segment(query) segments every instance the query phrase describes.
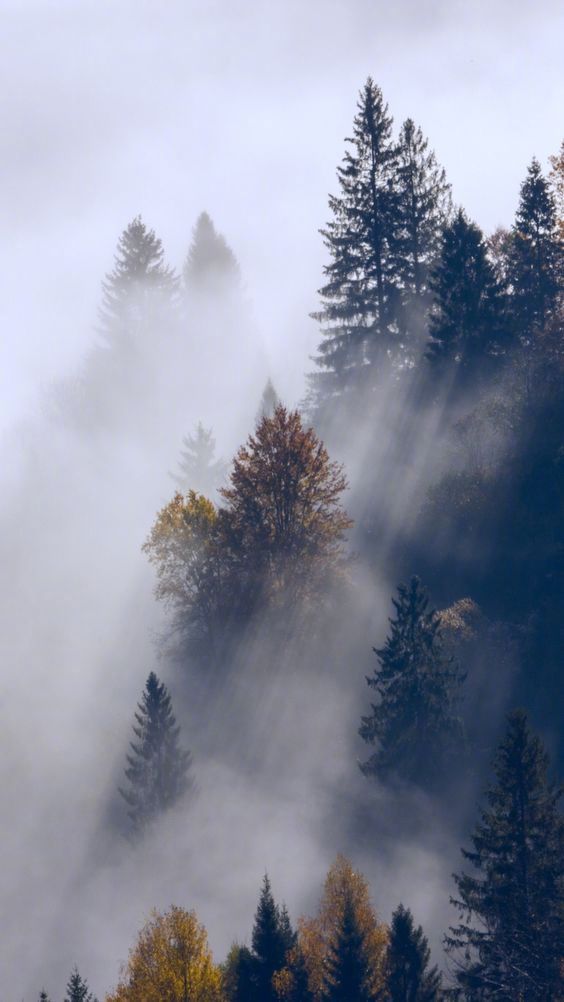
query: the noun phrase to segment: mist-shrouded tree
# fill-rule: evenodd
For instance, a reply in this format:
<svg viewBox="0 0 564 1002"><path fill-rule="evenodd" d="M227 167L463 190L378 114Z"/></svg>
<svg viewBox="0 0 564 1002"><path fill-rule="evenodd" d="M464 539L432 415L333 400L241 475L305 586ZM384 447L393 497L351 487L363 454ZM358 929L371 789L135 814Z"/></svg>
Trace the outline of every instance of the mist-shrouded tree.
<svg viewBox="0 0 564 1002"><path fill-rule="evenodd" d="M421 926L416 927L410 910L405 908L400 904L394 913L392 919L387 957L387 983L389 1002L438 1002L442 998L441 989L441 977L436 967L429 968L430 950Z"/></svg>
<svg viewBox="0 0 564 1002"><path fill-rule="evenodd" d="M69 978L66 988L66 992L64 1002L97 1002L90 990L87 982L80 974L77 967L75 966Z"/></svg>
<svg viewBox="0 0 564 1002"><path fill-rule="evenodd" d="M214 962L204 926L200 924L194 911L188 911L174 905L166 913L154 911L151 918L140 932L135 946L130 952L128 960L116 989L106 996L106 1002L202 1002L223 1002L225 996L223 992L221 971Z"/></svg>
<svg viewBox="0 0 564 1002"><path fill-rule="evenodd" d="M134 838L140 836L158 816L172 807L195 786L191 773L191 754L181 748L179 739L180 733L172 708L171 698L164 683L160 682L155 673L150 672L135 717L133 728L135 740L131 742L125 771L128 787L119 789L129 808L128 813L131 825L130 835Z"/></svg>
<svg viewBox="0 0 564 1002"><path fill-rule="evenodd" d="M39 995L39 998L38 1002L50 1002L50 1000L47 991L44 989L42 989Z"/></svg>
<svg viewBox="0 0 564 1002"><path fill-rule="evenodd" d="M564 955L564 820L557 805L561 792L547 778L548 758L540 740L530 731L525 713L518 710L509 714L507 730L494 761L495 780L486 792L487 802L472 836L473 849L461 851L473 872L456 874L457 894L453 901L460 914L459 924L451 929L446 941L455 963L456 978L466 998L507 1002L559 1002L562 997L562 963Z"/></svg>
<svg viewBox="0 0 564 1002"><path fill-rule="evenodd" d="M395 779L438 791L444 783L452 766L455 754L458 770L465 757L465 742L462 723L456 713L456 707L464 677L454 659L446 654L442 641L439 613L428 610L428 598L417 577L413 577L409 586L399 585L397 598L392 599L396 614L390 621L390 631L383 648L373 650L379 662L372 677L367 678L368 685L376 691L378 700L371 708L371 714L362 718L359 734L367 743L376 745L376 751L361 767L364 774L385 781Z"/></svg>
<svg viewBox="0 0 564 1002"><path fill-rule="evenodd" d="M287 910L276 905L273 895L269 878L265 874L260 894L252 934L253 978L256 999L265 1002L278 998L272 976L284 967L287 953L295 944L295 935L292 929Z"/></svg>
<svg viewBox="0 0 564 1002"><path fill-rule="evenodd" d="M537 333L543 333L553 315L559 292L562 288L564 247L558 233L556 209L554 196L537 160L533 159L526 178L521 187L520 200L512 233L509 251L509 275L513 319L521 338L529 339Z"/></svg>
<svg viewBox="0 0 564 1002"><path fill-rule="evenodd" d="M430 276L439 256L442 232L450 213L451 205L450 189L444 171L438 164L436 158L420 128L409 117L401 128L397 148L397 165L395 179L397 198L398 227L394 245L396 272L401 280L402 294L401 328L406 362L412 362L421 351L426 330L426 315L431 303Z"/></svg>
<svg viewBox="0 0 564 1002"><path fill-rule="evenodd" d="M217 232L209 214L202 211L193 230L192 241L183 268L183 277L185 288L191 294L207 294L223 291L227 288L240 285L240 269L236 258L223 236Z"/></svg>
<svg viewBox="0 0 564 1002"><path fill-rule="evenodd" d="M280 404L280 400L271 379L269 378L264 388L256 417L256 423L259 424L264 417L271 418L277 408Z"/></svg>
<svg viewBox="0 0 564 1002"><path fill-rule="evenodd" d="M455 384L462 385L474 382L493 371L505 347L506 327L504 297L482 233L478 226L468 220L463 210L459 209L452 220L444 229L439 259L431 277L433 301L429 317L429 342L426 355L436 373L449 376Z"/></svg>
<svg viewBox="0 0 564 1002"><path fill-rule="evenodd" d="M320 370L310 377L312 406L317 409L348 389L354 389L364 384L366 378L387 369L398 348L396 313L398 297L394 258L397 223L397 200L393 184L396 165L396 149L392 139L392 121L380 89L369 77L359 96L349 147L337 172L340 194L330 196L329 205L332 216L322 234L331 259L324 269L326 282L320 290L321 309L312 316L321 323L322 340L315 360Z"/></svg>
<svg viewBox="0 0 564 1002"><path fill-rule="evenodd" d="M199 421L193 434L185 435L182 441L182 448L177 472L171 476L183 494L193 491L207 496L212 495L218 490L224 480L226 472L226 465L223 460L215 458L216 444L212 430L204 427Z"/></svg>
<svg viewBox="0 0 564 1002"><path fill-rule="evenodd" d="M370 982L369 962L364 942L363 930L357 920L352 899L349 895L345 895L342 912L326 961L326 987L325 996L329 1002L349 1002L353 999L357 1002L373 1002L374 996Z"/></svg>
<svg viewBox="0 0 564 1002"><path fill-rule="evenodd" d="M558 153L553 155L549 158L551 166L549 180L554 200L556 215L558 235L561 242L564 242L564 141L563 139Z"/></svg>

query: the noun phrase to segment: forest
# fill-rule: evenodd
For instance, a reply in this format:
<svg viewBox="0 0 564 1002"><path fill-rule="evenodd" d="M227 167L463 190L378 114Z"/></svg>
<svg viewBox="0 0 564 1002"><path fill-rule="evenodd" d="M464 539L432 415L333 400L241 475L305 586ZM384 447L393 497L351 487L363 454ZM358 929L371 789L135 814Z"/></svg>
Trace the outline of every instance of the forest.
<svg viewBox="0 0 564 1002"><path fill-rule="evenodd" d="M74 376L62 379L46 395L41 434L28 425L21 433L18 481L3 500L3 575L12 588L1 617L19 663L37 660L42 685L30 697L25 733L30 762L45 692L87 692L79 710L57 697L48 720L49 752L34 766L37 789L63 782L62 807L45 815L45 841L56 843L49 867L68 874L55 891L85 931L74 941L67 914L58 915L34 961L28 1000L82 1002L325 1002L557 1002L564 999L564 823L560 802L564 564L564 144L542 165L532 151L510 228L484 233L459 203L426 135L410 117L397 125L379 86L370 76L359 90L321 233L326 263L311 322L320 334L299 401L283 399L276 372L269 373L238 258L207 212L199 214L180 270L168 262L162 241L140 214L118 236L113 265L103 279L92 347ZM81 678L81 652L87 648L95 670ZM72 751L56 737L68 727L75 736ZM59 661L63 633L71 652L64 669ZM40 891L34 907L41 926L46 905ZM91 944L71 956L68 944Z"/></svg>

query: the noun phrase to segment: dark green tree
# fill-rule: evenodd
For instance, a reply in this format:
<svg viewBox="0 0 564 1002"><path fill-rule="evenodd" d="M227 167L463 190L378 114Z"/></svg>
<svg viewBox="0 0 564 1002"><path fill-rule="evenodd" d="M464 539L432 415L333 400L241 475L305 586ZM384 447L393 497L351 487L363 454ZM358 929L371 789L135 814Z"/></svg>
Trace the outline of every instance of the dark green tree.
<svg viewBox="0 0 564 1002"><path fill-rule="evenodd" d="M271 418L277 408L280 404L280 400L272 382L269 377L264 388L256 417L256 423L259 424L264 417Z"/></svg>
<svg viewBox="0 0 564 1002"><path fill-rule="evenodd" d="M441 997L441 977L436 967L429 968L430 950L421 926L415 927L411 911L400 904L393 914L387 956L388 975L387 979L390 1002L437 1002Z"/></svg>
<svg viewBox="0 0 564 1002"><path fill-rule="evenodd" d="M136 740L130 743L131 753L126 756L128 764L125 773L129 784L127 788L119 790L129 807L128 815L131 823L131 837L139 836L163 812L170 808L194 787L194 781L190 774L191 756L189 752L182 749L179 742L180 729L176 724L171 703L171 698L164 684L160 682L155 673L151 671L136 713L133 729Z"/></svg>
<svg viewBox="0 0 564 1002"><path fill-rule="evenodd" d="M191 490L209 496L214 494L222 484L226 475L226 465L223 460L215 458L216 444L212 429L207 429L199 421L194 433L183 437L178 473L170 474L182 493L186 493Z"/></svg>
<svg viewBox="0 0 564 1002"><path fill-rule="evenodd" d="M321 323L323 339L315 360L321 371L311 376L312 405L318 408L326 401L350 388L357 387L366 375L367 366L379 371L388 367L398 348L396 313L398 294L394 265L394 254L397 225L397 202L393 185L396 162L396 151L392 139L392 121L379 87L369 77L359 97L350 145L338 170L339 195L330 197L329 202L332 218L322 233L331 261L324 269L326 281L320 292L322 307L313 317Z"/></svg>
<svg viewBox="0 0 564 1002"><path fill-rule="evenodd" d="M48 994L45 989L42 989L39 995L39 1002L50 1002L50 1000Z"/></svg>
<svg viewBox="0 0 564 1002"><path fill-rule="evenodd" d="M373 1002L374 997L369 987L370 979L369 964L365 947L365 935L358 922L352 897L346 896L339 924L334 940L331 945L326 966L326 980L324 997L330 1002Z"/></svg>
<svg viewBox="0 0 564 1002"><path fill-rule="evenodd" d="M432 789L438 789L444 783L455 752L459 768L465 748L462 724L455 712L462 682L464 677L454 660L445 653L441 636L439 614L435 611L428 612L428 598L417 577L413 577L409 586L399 585L397 599L392 599L396 614L390 621L391 630L383 648L374 650L379 662L373 676L367 679L368 685L376 690L378 702L371 707L371 715L363 717L359 733L364 740L377 746L376 752L360 767L366 776L372 775L384 780L394 777Z"/></svg>
<svg viewBox="0 0 564 1002"><path fill-rule="evenodd" d="M295 935L291 927L288 914L285 908L280 909L275 903L269 879L265 874L259 898L252 935L252 947L254 962L254 979L257 999L263 1002L276 999L276 994L272 982L273 974L284 967L287 952L295 944Z"/></svg>
<svg viewBox="0 0 564 1002"><path fill-rule="evenodd" d="M452 900L460 914L460 923L451 929L446 943L456 962L456 976L466 998L507 1002L559 1002L562 998L562 960L564 956L564 819L558 809L560 793L547 779L548 758L540 740L531 732L524 711L513 711L508 717L507 731L494 760L495 783L487 790L487 803L472 837L473 850L462 850L464 858L472 865L474 873L455 875L458 896Z"/></svg>
<svg viewBox="0 0 564 1002"><path fill-rule="evenodd" d="M254 1002L255 996L255 961L251 952L247 947L234 943L230 949L223 970L225 991L229 1002Z"/></svg>
<svg viewBox="0 0 564 1002"><path fill-rule="evenodd" d="M76 965L70 976L66 989L66 993L64 1002L97 1002L90 991L86 980L82 978Z"/></svg>
<svg viewBox="0 0 564 1002"><path fill-rule="evenodd" d="M299 944L296 942L287 956L286 966L291 976L291 983L284 997L288 1002L314 1002L315 998L309 987L309 976L305 956L303 951Z"/></svg>
<svg viewBox="0 0 564 1002"><path fill-rule="evenodd" d="M511 235L509 254L509 280L512 294L511 301L513 318L520 336L528 339L537 332L543 332L553 315L562 281L563 257L564 248L558 236L557 217L554 196L537 160L533 159L526 178L521 187L520 201Z"/></svg>
<svg viewBox="0 0 564 1002"><path fill-rule="evenodd" d="M478 226L468 220L463 210L458 210L453 220L444 229L439 260L431 278L433 300L429 320L430 340L426 355L438 374L448 374L458 386L490 372L504 350L506 333L504 298L481 231Z"/></svg>
<svg viewBox="0 0 564 1002"><path fill-rule="evenodd" d="M412 361L421 351L426 330L426 315L431 303L430 276L439 256L442 232L451 210L450 187L447 183L444 170L439 167L434 152L429 149L428 141L411 119L407 119L401 128L397 150L397 167L395 183L397 195L398 229L395 242L396 273L402 282L402 338L405 344L406 361Z"/></svg>

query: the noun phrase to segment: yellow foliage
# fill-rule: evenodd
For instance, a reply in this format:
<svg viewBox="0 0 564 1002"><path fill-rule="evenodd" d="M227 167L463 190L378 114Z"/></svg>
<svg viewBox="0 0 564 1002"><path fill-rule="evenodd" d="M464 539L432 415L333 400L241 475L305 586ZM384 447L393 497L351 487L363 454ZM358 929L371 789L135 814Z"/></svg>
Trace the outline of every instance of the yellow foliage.
<svg viewBox="0 0 564 1002"><path fill-rule="evenodd" d="M221 1002L224 998L220 969L214 964L205 929L198 921L193 911L188 912L174 905L164 915L154 911L151 919L141 931L136 945L130 953L129 960L115 992L106 997L106 1002Z"/></svg>

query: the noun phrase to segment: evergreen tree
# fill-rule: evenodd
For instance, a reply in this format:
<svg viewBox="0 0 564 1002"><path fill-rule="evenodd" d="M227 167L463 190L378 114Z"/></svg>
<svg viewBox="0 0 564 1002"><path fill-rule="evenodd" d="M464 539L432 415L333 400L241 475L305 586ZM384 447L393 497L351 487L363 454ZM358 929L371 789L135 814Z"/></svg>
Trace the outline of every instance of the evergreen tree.
<svg viewBox="0 0 564 1002"><path fill-rule="evenodd" d="M440 257L431 279L431 287L434 297L429 320L430 340L426 356L440 374L447 372L460 384L488 372L503 349L504 337L504 301L494 268L488 257L487 248L480 227L468 221L463 210L459 210L452 221L444 228Z"/></svg>
<svg viewBox="0 0 564 1002"><path fill-rule="evenodd" d="M280 400L272 382L269 377L264 388L256 418L256 424L259 424L263 418L272 418L276 409L280 404Z"/></svg>
<svg viewBox="0 0 564 1002"><path fill-rule="evenodd" d="M131 836L138 836L161 813L170 808L195 785L190 774L191 754L180 747L179 740L180 729L177 725L172 709L171 698L165 686L152 671L148 678L135 718L133 729L136 739L130 743L131 753L126 756L128 765L125 771L129 784L128 789L120 789L120 793L129 806L128 814L131 824Z"/></svg>
<svg viewBox="0 0 564 1002"><path fill-rule="evenodd" d="M494 761L495 782L487 792L488 806L481 811L481 819L472 836L473 850L463 850L463 856L473 866L476 876L464 873L455 876L459 896L452 902L460 910L460 924L451 930L447 945L457 959L457 979L468 999L495 1000L502 1002L555 1002L562 999L561 965L564 952L563 898L564 884L564 820L557 807L560 793L547 779L548 758L541 742L530 730L524 711L513 711L508 718L508 728Z"/></svg>
<svg viewBox="0 0 564 1002"><path fill-rule="evenodd" d="M194 433L183 437L181 455L179 465L179 472L171 476L183 494L191 490L209 496L219 489L226 475L226 467L224 461L215 459L216 442L211 429L206 429L199 421Z"/></svg>
<svg viewBox="0 0 564 1002"><path fill-rule="evenodd" d="M122 346L125 341L134 341L147 332L159 334L165 310L170 324L170 310L176 302L178 281L172 269L165 264L162 244L153 231L147 229L139 215L126 228L119 239L113 271L107 275L102 285L103 291L99 330L109 344Z"/></svg>
<svg viewBox="0 0 564 1002"><path fill-rule="evenodd" d="M390 1002L437 1002L441 997L441 978L436 967L429 969L430 951L421 926L415 928L411 911L400 904L394 913L391 925L387 959L388 973L388 988Z"/></svg>
<svg viewBox="0 0 564 1002"><path fill-rule="evenodd" d="M444 170L439 167L434 152L429 150L427 139L410 118L402 126L398 142L396 183L397 193L398 230L395 246L396 272L401 280L403 304L402 317L402 334L405 341L406 360L411 360L421 347L426 327L426 314L431 303L430 274L437 261L440 250L442 231L450 212L450 187L447 183Z"/></svg>
<svg viewBox="0 0 564 1002"><path fill-rule="evenodd" d="M226 960L223 966L223 984L229 1002L253 1002L255 995L255 984L254 980L255 962L251 952L247 947L234 943L230 949Z"/></svg>
<svg viewBox="0 0 564 1002"><path fill-rule="evenodd" d="M90 991L86 980L82 978L76 965L70 976L66 989L66 993L64 1002L97 1002Z"/></svg>
<svg viewBox="0 0 564 1002"><path fill-rule="evenodd" d="M347 895L344 901L338 927L328 955L326 969L326 984L324 996L329 1002L371 1002L376 998L370 990L370 973L364 941L364 933L358 922L352 897Z"/></svg>
<svg viewBox="0 0 564 1002"><path fill-rule="evenodd" d="M48 994L45 989L42 989L39 995L39 1002L50 1002L50 1000Z"/></svg>
<svg viewBox="0 0 564 1002"><path fill-rule="evenodd" d="M509 261L509 279L512 290L512 311L517 328L522 337L529 338L536 332L543 332L554 311L562 279L563 247L558 235L555 202L554 196L537 160L533 159L526 178L521 187L520 200L512 233Z"/></svg>
<svg viewBox="0 0 564 1002"><path fill-rule="evenodd" d="M315 408L351 387L358 386L367 366L379 371L386 368L395 356L398 345L396 317L398 293L394 267L394 254L398 217L393 182L397 155L392 140L392 121L380 89L369 77L359 97L350 146L338 171L340 194L329 199L332 218L322 234L331 259L325 269L326 283L320 290L322 305L320 311L313 315L322 325L323 340L315 360L322 371L311 376L312 401Z"/></svg>
<svg viewBox="0 0 564 1002"><path fill-rule="evenodd" d="M464 750L462 724L455 714L455 706L463 676L453 659L445 654L441 638L439 614L435 611L428 612L428 597L415 576L408 587L398 586L398 598L392 600L397 615L390 621L391 631L382 649L373 649L379 662L373 677L367 679L368 685L376 690L378 698L370 716L363 717L359 733L366 742L378 744L377 750L361 768L365 775L373 775L385 780L392 777L436 789L445 779L452 754L456 753L460 764L460 755Z"/></svg>
<svg viewBox="0 0 564 1002"><path fill-rule="evenodd" d="M193 231L192 241L183 268L183 277L186 290L191 293L208 293L220 291L227 286L234 285L238 286L240 282L240 271L237 259L221 234L217 232L209 215L205 211L199 216Z"/></svg>
<svg viewBox="0 0 564 1002"><path fill-rule="evenodd" d="M286 954L296 941L291 927L286 909L280 910L274 900L269 879L265 874L256 913L252 935L252 946L254 961L254 979L257 999L263 1002L276 999L276 994L272 981L273 975L284 967Z"/></svg>

